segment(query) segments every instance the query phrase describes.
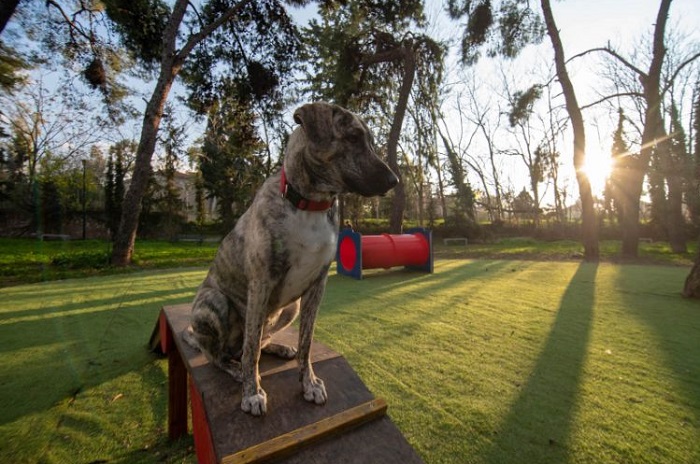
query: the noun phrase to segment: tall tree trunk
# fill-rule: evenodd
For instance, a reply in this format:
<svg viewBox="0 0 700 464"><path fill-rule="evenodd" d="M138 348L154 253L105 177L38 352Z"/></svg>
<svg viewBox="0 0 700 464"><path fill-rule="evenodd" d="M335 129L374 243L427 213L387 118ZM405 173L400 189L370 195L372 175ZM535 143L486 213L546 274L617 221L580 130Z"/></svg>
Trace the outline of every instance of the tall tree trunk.
<svg viewBox="0 0 700 464"><path fill-rule="evenodd" d="M148 186L149 179L151 175L151 160L154 152L161 120L169 92L182 64L175 51L178 30L185 13L187 2L179 1L174 8L164 33L162 56L159 75L155 89L146 107L131 182L124 198L121 220L113 244L111 263L116 266L126 266L131 262L142 205L142 200Z"/></svg>
<svg viewBox="0 0 700 464"><path fill-rule="evenodd" d="M668 187L667 206L669 243L673 253L687 253L685 233L685 221L682 208L683 198L683 185L678 166L674 166L667 178Z"/></svg>
<svg viewBox="0 0 700 464"><path fill-rule="evenodd" d="M235 4L215 20L205 25L196 33L190 36L179 52L176 48L179 28L189 4L189 0L176 0L163 35L163 46L159 76L153 93L146 107L142 127L141 136L137 150L131 182L124 199L122 214L118 231L114 239L111 261L113 265L124 266L130 263L133 254L142 200L147 188L151 172L151 164L164 107L172 85L185 60L193 48L223 24L232 19L248 0L242 0Z"/></svg>
<svg viewBox="0 0 700 464"><path fill-rule="evenodd" d="M413 50L411 44L404 44L401 49L404 67L403 79L388 138L387 145L387 158L389 166L399 178L399 183L393 190L393 202L389 225L390 233L395 234L400 234L402 230L402 225L406 202L404 181L400 172L398 162L398 145L403 122L406 112L411 89L414 81L416 68L416 62Z"/></svg>
<svg viewBox="0 0 700 464"><path fill-rule="evenodd" d="M646 115L642 136L642 144L639 157L633 164L634 168L630 170L626 185L627 189L623 194L625 198L623 214L624 219L622 253L624 257L634 257L638 256L640 201L644 178L648 168L654 148L665 137L661 110L660 84L662 67L666 52L664 43L665 29L672 0L661 0L654 31L652 57L648 73L641 73L639 77L643 87L644 98L646 103Z"/></svg>
<svg viewBox="0 0 700 464"><path fill-rule="evenodd" d="M640 154L640 158L628 157L625 163L625 167L621 173L621 183L617 186L618 198L620 202L621 216L622 256L626 258L633 258L637 256L637 252L639 240L640 202L642 191L643 183L649 160L643 161Z"/></svg>
<svg viewBox="0 0 700 464"><path fill-rule="evenodd" d="M575 91L567 71L562 42L554 19L549 0L541 0L541 4L544 15L547 31L553 46L555 57L556 72L564 94L566 106L572 125L574 136L573 144L574 156L573 156L582 207L582 240L584 248L584 260L589 261L597 261L599 256L598 227L590 181L583 168L585 164L585 131L582 113L577 101Z"/></svg>
<svg viewBox="0 0 700 464"><path fill-rule="evenodd" d="M19 0L4 0L0 5L0 34L3 31L17 7L19 3Z"/></svg>
<svg viewBox="0 0 700 464"><path fill-rule="evenodd" d="M687 298L696 298L700 299L700 247L699 245L698 253L694 265L691 270L685 281L684 287L682 293L683 296Z"/></svg>

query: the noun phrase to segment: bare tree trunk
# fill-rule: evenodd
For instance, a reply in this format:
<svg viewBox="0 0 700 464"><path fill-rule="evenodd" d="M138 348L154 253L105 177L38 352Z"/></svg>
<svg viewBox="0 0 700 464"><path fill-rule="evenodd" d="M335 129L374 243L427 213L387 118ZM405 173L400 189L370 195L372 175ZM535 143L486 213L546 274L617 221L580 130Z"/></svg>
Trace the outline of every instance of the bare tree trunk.
<svg viewBox="0 0 700 464"><path fill-rule="evenodd" d="M403 122L406 112L411 89L415 76L416 64L414 52L410 45L404 44L401 49L404 67L404 73L399 95L394 115L387 142L387 149L388 165L400 179L399 183L393 190L393 202L389 225L390 233L395 234L400 234L402 230L402 225L406 202L404 182L400 173L398 162L398 145Z"/></svg>
<svg viewBox="0 0 700 464"><path fill-rule="evenodd" d="M683 198L683 185L681 176L678 165L677 167L669 152L669 162L673 164L667 178L668 189L667 202L668 226L669 240L670 246L673 253L686 253L687 249L685 235L685 221L682 208Z"/></svg>
<svg viewBox="0 0 700 464"><path fill-rule="evenodd" d="M687 298L695 298L700 299L700 246L699 248L698 254L693 267L690 272L685 281L684 287L682 293L683 296Z"/></svg>
<svg viewBox="0 0 700 464"><path fill-rule="evenodd" d="M123 202L122 215L117 233L114 239L111 261L114 266L125 266L131 263L142 204L142 200L147 188L149 179L151 175L151 161L155 148L159 128L166 101L174 80L182 65L182 61L176 62L177 56L175 52L176 40L179 27L185 13L187 2L180 1L175 6L165 31L164 31L162 56L159 75L155 89L147 105L144 116L139 144L137 150L131 181Z"/></svg>
<svg viewBox="0 0 700 464"><path fill-rule="evenodd" d="M589 261L597 261L599 256L598 227L590 182L583 168L585 164L585 131L582 113L577 101L575 91L567 70L563 47L550 5L549 0L541 0L541 4L544 15L547 31L553 46L555 57L556 72L564 93L566 108L571 120L574 136L574 166L576 170L576 178L578 183L582 207L582 240L584 248L584 260Z"/></svg>
<svg viewBox="0 0 700 464"><path fill-rule="evenodd" d="M646 117L642 135L642 145L639 157L628 174L625 185L627 189L623 193L625 198L623 210L623 236L622 253L624 257L634 257L638 256L640 201L644 179L654 148L664 137L663 119L661 113L661 104L660 85L662 66L666 52L664 41L665 29L672 0L662 0L658 11L653 38L653 54L648 73L637 70L644 92L644 97L646 104Z"/></svg>
<svg viewBox="0 0 700 464"><path fill-rule="evenodd" d="M499 173L499 169L496 163L496 150L491 136L486 129L484 122L481 120L477 122L487 143L488 148L490 165L494 184L495 208L495 215L491 222L499 222L503 220L503 206L502 189L498 173Z"/></svg>
<svg viewBox="0 0 700 464"><path fill-rule="evenodd" d="M131 182L123 203L122 215L117 233L114 239L111 259L112 265L125 266L130 263L133 254L142 200L147 188L151 172L151 164L164 107L171 87L185 60L194 47L220 26L234 17L247 0L242 0L233 6L212 22L203 26L196 34L191 34L179 52L176 48L179 28L189 4L188 0L177 0L174 6L163 35L163 46L159 76L153 93L147 105L143 121L140 141L137 150Z"/></svg>
<svg viewBox="0 0 700 464"><path fill-rule="evenodd" d="M19 4L19 0L4 0L0 6L0 34L2 32Z"/></svg>
<svg viewBox="0 0 700 464"><path fill-rule="evenodd" d="M440 163L439 156L435 156L436 167L435 165L438 179L438 191L443 218L447 217L447 209L444 191L444 182L441 170L442 168Z"/></svg>

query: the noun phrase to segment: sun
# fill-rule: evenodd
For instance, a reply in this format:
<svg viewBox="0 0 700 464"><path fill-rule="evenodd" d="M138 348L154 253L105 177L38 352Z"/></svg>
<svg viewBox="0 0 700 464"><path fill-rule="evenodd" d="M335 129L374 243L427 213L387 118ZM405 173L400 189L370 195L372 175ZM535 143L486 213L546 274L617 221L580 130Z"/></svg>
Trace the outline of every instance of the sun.
<svg viewBox="0 0 700 464"><path fill-rule="evenodd" d="M591 184L592 192L594 196L602 197L608 177L609 177L612 169L612 162L610 154L592 151L586 154L586 161L582 169L588 177Z"/></svg>

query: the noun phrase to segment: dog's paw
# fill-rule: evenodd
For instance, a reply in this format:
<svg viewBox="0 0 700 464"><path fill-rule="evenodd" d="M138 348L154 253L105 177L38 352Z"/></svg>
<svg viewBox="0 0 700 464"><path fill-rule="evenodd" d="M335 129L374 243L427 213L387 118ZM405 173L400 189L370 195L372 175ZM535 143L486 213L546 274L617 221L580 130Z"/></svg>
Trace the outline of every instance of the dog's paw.
<svg viewBox="0 0 700 464"><path fill-rule="evenodd" d="M226 359L215 362L215 365L232 376L236 382L242 382L243 378L241 364L233 359Z"/></svg>
<svg viewBox="0 0 700 464"><path fill-rule="evenodd" d="M292 359L296 358L297 350L295 347L287 345L271 343L262 349L263 352L269 354L285 359Z"/></svg>
<svg viewBox="0 0 700 464"><path fill-rule="evenodd" d="M267 400L265 391L261 388L258 391L258 393L250 396L244 396L241 403L241 407L243 411L249 413L254 416L261 416L266 413L267 409Z"/></svg>
<svg viewBox="0 0 700 464"><path fill-rule="evenodd" d="M322 404L326 403L327 399L327 394L326 389L324 383L320 378L314 377L315 378L303 382L303 392L305 400L318 404Z"/></svg>

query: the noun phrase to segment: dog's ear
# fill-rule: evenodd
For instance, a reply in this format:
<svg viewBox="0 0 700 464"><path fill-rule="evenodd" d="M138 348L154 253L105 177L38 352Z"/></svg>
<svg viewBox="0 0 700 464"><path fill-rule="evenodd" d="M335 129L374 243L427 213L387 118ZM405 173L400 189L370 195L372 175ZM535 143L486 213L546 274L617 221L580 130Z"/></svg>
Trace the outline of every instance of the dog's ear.
<svg viewBox="0 0 700 464"><path fill-rule="evenodd" d="M301 125L309 141L315 144L321 144L330 142L333 135L333 121L334 105L326 103L319 102L304 105L298 108L294 113L293 117L295 122Z"/></svg>

